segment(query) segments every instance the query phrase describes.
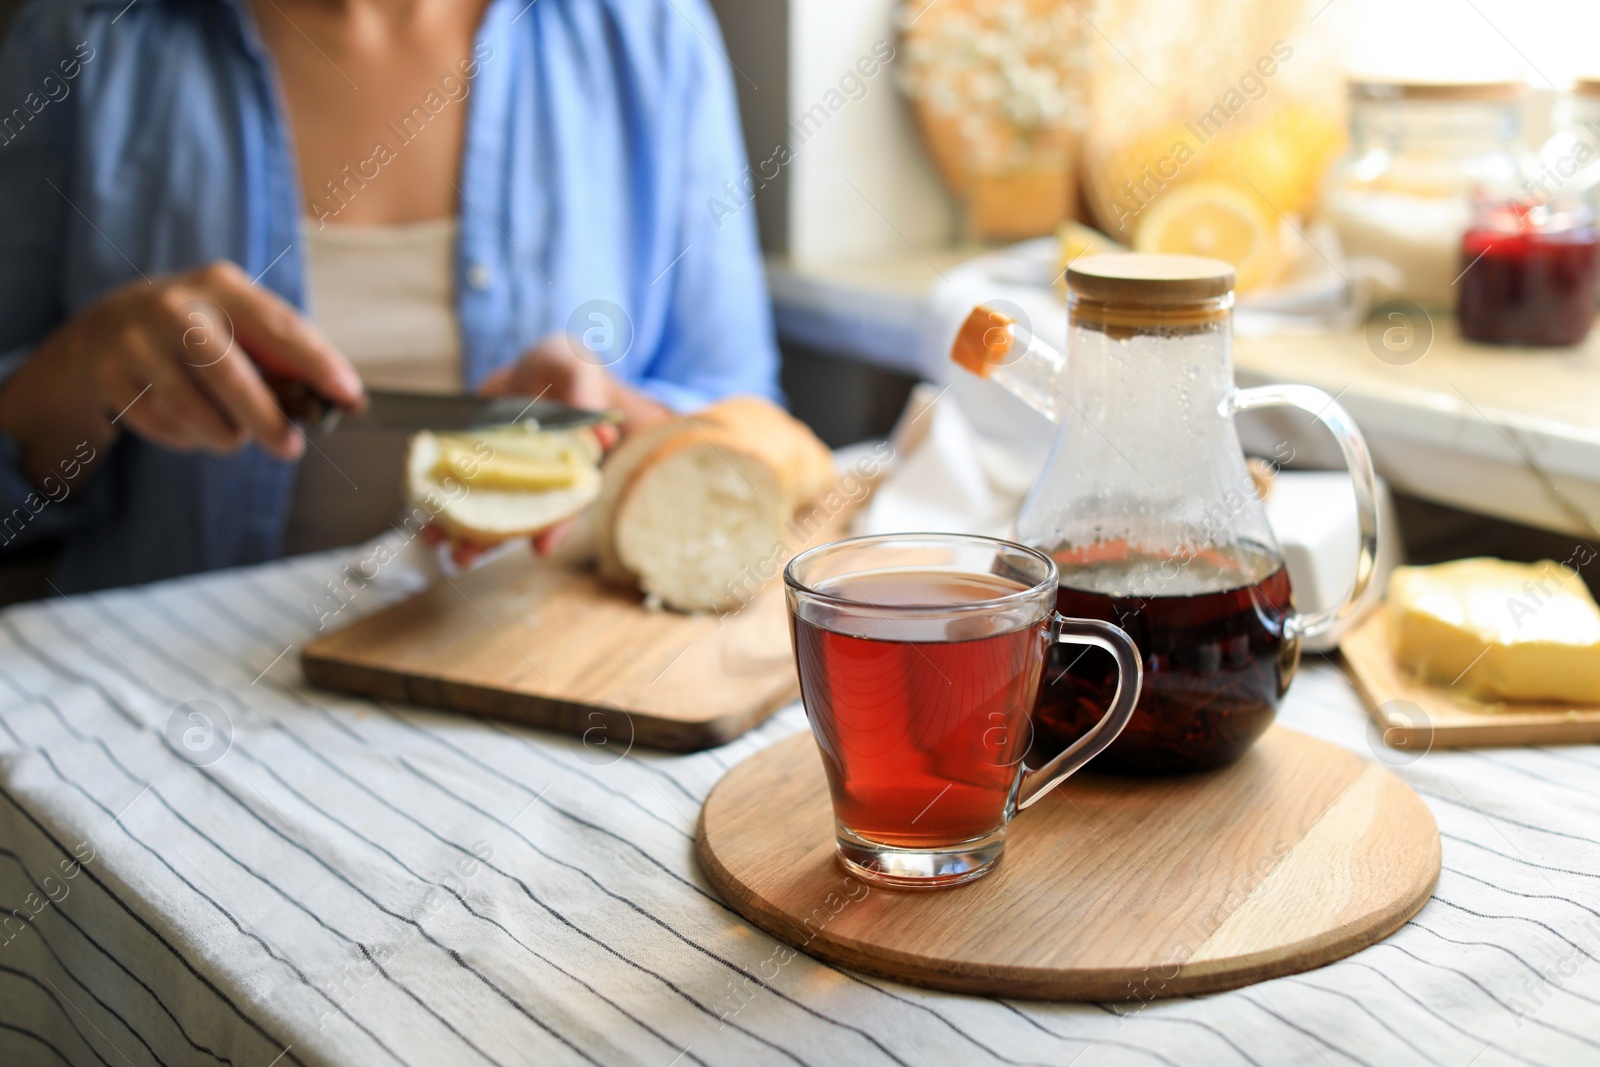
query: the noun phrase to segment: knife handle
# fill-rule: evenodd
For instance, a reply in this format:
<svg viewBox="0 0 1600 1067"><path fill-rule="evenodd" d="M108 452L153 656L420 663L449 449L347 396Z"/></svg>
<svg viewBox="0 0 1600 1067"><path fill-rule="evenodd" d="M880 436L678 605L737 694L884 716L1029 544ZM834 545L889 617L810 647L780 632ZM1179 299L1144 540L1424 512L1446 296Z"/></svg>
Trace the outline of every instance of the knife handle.
<svg viewBox="0 0 1600 1067"><path fill-rule="evenodd" d="M279 410L286 418L301 425L306 431L321 435L329 432L336 427L343 414L344 409L334 404L317 392L306 381L263 373L263 379L273 394Z"/></svg>

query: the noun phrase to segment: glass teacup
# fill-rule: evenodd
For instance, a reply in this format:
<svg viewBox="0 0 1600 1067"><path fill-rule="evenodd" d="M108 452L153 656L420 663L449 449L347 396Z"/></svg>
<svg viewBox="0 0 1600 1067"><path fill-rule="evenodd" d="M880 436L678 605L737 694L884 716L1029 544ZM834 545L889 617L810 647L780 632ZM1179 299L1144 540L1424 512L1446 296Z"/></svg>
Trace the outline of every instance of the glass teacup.
<svg viewBox="0 0 1600 1067"><path fill-rule="evenodd" d="M879 885L907 888L951 886L980 877L1001 858L1008 821L1093 758L1119 735L1133 712L1142 677L1139 652L1124 631L1106 622L1065 618L1054 611L1058 582L1057 565L1046 555L1018 544L986 537L940 534L908 534L855 538L811 549L791 560L784 577L803 700L823 760L832 795L839 855L847 868ZM1023 766L1032 735L1030 721L1049 649L1058 643L1095 646L1112 653L1118 670L1118 686L1103 717L1075 743L1036 771Z"/></svg>

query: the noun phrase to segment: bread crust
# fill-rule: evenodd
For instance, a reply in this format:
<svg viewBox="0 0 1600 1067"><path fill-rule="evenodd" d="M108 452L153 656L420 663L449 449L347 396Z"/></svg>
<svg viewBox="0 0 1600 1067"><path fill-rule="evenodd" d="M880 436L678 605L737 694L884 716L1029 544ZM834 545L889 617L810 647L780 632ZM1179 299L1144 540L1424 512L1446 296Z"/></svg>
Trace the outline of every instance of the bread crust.
<svg viewBox="0 0 1600 1067"><path fill-rule="evenodd" d="M633 437L612 453L603 469L605 482L596 505L596 545L601 576L613 582L633 583L637 578L617 555L616 524L631 490L665 459L695 445L706 444L724 453L748 456L772 470L780 489L786 518L801 504L824 495L837 482L832 453L807 427L769 401L755 397L733 397L691 416L674 420Z"/></svg>
<svg viewBox="0 0 1600 1067"><path fill-rule="evenodd" d="M621 499L638 469L657 447L686 428L689 420L678 417L626 438L609 456L602 467L603 486L594 506L594 531L598 570L602 578L621 585L631 583L633 579L615 553L614 521Z"/></svg>

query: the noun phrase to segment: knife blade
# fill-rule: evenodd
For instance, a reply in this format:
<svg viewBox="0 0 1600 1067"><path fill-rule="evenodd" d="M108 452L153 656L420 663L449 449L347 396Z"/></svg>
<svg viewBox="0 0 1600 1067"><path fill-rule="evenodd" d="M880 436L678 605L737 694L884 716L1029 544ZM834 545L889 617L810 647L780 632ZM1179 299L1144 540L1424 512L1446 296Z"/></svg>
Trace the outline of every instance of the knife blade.
<svg viewBox="0 0 1600 1067"><path fill-rule="evenodd" d="M620 422L620 412L581 409L557 402L517 396L488 397L407 393L381 390L367 391L367 407L359 413L334 405L301 382L271 384L285 415L303 424L307 432L323 436L336 431L349 432L396 431L412 433L428 430L442 432L469 430L532 422L545 429L566 429Z"/></svg>

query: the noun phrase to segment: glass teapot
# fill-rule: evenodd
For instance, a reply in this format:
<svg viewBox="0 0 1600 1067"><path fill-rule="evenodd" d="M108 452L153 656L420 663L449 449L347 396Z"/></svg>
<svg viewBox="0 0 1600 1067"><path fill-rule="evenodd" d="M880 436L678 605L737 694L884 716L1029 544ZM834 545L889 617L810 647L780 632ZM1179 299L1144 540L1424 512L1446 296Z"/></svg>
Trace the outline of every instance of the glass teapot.
<svg viewBox="0 0 1600 1067"><path fill-rule="evenodd" d="M1242 755L1270 725L1298 663L1300 640L1328 629L1351 609L1371 579L1376 555L1375 479L1365 441L1348 415L1330 395L1306 385L1235 388L1232 361L1233 269L1222 261L1187 256L1112 254L1081 257L1068 269L1070 358L1030 334L1022 324L989 307L975 309L956 338L951 357L961 366L1000 385L1061 426L1053 450L1016 523L1015 540L1053 556L1060 571L1058 610L1069 616L1104 620L1125 628L1141 649L1144 677L1138 708L1124 733L1095 761L1100 770L1146 774L1182 773L1225 765ZM1254 485L1232 419L1238 411L1280 405L1301 408L1334 434L1353 477L1359 529L1358 560L1353 586L1344 603L1313 613L1296 613L1284 563ZM1035 759L1071 744L1096 722L1116 681L1114 664L1097 652L1062 646L1052 657L1035 711Z"/></svg>

